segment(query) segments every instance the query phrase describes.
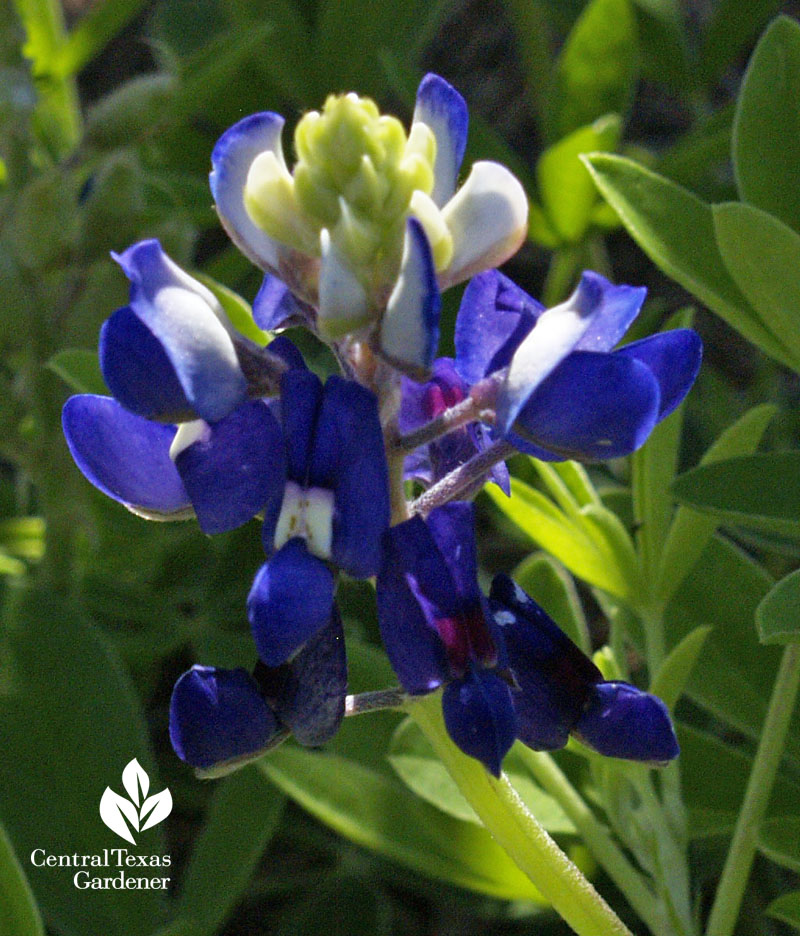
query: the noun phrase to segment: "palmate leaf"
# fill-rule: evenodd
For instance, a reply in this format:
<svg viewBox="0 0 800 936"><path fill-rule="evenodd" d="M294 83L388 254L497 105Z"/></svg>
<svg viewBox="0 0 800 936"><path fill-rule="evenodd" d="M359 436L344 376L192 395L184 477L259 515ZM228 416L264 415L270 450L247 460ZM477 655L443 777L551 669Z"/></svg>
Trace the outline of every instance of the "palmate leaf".
<svg viewBox="0 0 800 936"><path fill-rule="evenodd" d="M684 188L629 159L609 154L593 154L583 157L603 195L617 212L628 232L644 251L660 268L714 311L730 325L767 354L790 367L794 366L794 358L777 336L768 330L731 277L718 249L711 207Z"/></svg>
<svg viewBox="0 0 800 936"><path fill-rule="evenodd" d="M694 509L710 512L727 524L739 525L760 532L773 533L794 539L800 538L800 452L791 451L742 456L698 467L687 472L677 479L673 488L676 498Z"/></svg>

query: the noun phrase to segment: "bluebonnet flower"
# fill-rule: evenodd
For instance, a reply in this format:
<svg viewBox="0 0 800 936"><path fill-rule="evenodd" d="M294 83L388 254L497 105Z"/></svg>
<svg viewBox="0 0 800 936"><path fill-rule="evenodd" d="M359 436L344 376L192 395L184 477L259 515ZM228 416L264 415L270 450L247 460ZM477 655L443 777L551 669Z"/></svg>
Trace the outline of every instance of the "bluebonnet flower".
<svg viewBox="0 0 800 936"><path fill-rule="evenodd" d="M384 533L384 552L377 585L380 630L386 650L403 688L412 695L426 694L443 686L442 707L446 727L453 741L467 754L480 760L494 775L499 775L503 757L517 737L538 751L564 747L570 733L604 755L661 763L677 756L678 747L664 703L626 683L605 681L596 666L580 651L535 602L505 576L495 577L488 601L478 588L472 505L452 502L431 512L427 522L418 515Z"/></svg>
<svg viewBox="0 0 800 936"><path fill-rule="evenodd" d="M276 390L280 374L291 366L296 354L285 339L276 340L269 350L260 348L235 331L214 295L170 260L155 240L139 242L116 258L131 281L130 304L118 310L101 326L100 365L114 398L87 394L70 397L63 410L63 427L68 446L79 468L95 486L136 513L155 519L181 519L195 514L204 532L215 533L237 527L268 507L280 489L285 470L280 426L261 396Z"/></svg>
<svg viewBox="0 0 800 936"><path fill-rule="evenodd" d="M642 445L656 424L670 414L684 398L697 375L703 350L699 336L691 329L670 330L613 350L637 315L645 297L645 289L613 285L597 273L585 272L574 294L565 303L548 310L495 269L476 276L466 288L456 321L454 360L443 358L434 363L434 380L420 386L406 379L401 410L402 432L418 428L439 412L430 406L431 394L438 400L461 400L476 392L487 396L486 377L495 382L496 423L492 431L473 428L469 443L437 442L439 456L431 466L431 480L436 481L468 456L486 448L491 438L504 437L520 450L543 460L595 460L626 456ZM412 461L408 469L420 475Z"/></svg>
<svg viewBox="0 0 800 936"><path fill-rule="evenodd" d="M211 187L222 223L237 246L257 265L284 283L295 297L294 312L331 341L357 331L376 329L381 353L402 369L421 375L433 360L438 338L439 290L503 262L517 250L527 231L527 199L518 181L504 167L492 162L476 162L463 186L456 192L457 178L466 143L468 117L465 102L449 84L436 75L426 75L419 87L409 136L396 119L380 115L373 102L352 94L328 97L322 112L310 112L301 119L294 134L298 161L290 174L284 159L281 141L283 118L269 111L245 118L220 137L212 156Z"/></svg>
<svg viewBox="0 0 800 936"><path fill-rule="evenodd" d="M288 371L282 379L280 405L287 470L280 499L265 512L262 540L269 559L257 573L248 600L248 612L259 656L267 666L278 666L330 621L333 607L336 568L360 579L375 575L380 561L380 537L389 524L388 475L376 398L370 391L353 382L332 375L324 386L312 372L298 368Z"/></svg>
<svg viewBox="0 0 800 936"><path fill-rule="evenodd" d="M344 636L338 611L334 608L328 623L294 655L291 661L277 667L268 667L259 661L252 675L243 669L229 670L195 665L179 678L172 693L169 722L170 739L178 756L206 776L220 776L260 756L291 733L304 746L317 746L325 743L336 733L343 717L347 678Z"/></svg>

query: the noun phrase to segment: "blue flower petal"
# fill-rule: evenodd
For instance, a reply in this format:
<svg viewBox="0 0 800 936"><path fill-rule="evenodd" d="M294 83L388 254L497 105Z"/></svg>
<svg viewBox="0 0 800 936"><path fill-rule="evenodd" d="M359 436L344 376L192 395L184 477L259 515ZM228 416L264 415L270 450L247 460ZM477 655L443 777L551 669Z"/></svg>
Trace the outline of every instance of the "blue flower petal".
<svg viewBox="0 0 800 936"><path fill-rule="evenodd" d="M304 644L328 624L332 613L334 589L334 576L322 561L309 553L303 540L295 538L288 541L257 573L247 601L248 614L258 654L265 664L273 667L285 662Z"/></svg>
<svg viewBox="0 0 800 936"><path fill-rule="evenodd" d="M249 170L256 156L265 151L274 151L282 161L281 135L284 121L277 113L263 112L245 117L226 131L215 145L211 158L213 168L208 180L222 224L237 247L256 265L280 274L281 247L271 238L252 222L245 208L243 195Z"/></svg>
<svg viewBox="0 0 800 936"><path fill-rule="evenodd" d="M145 240L134 245L120 255L113 255L131 282L129 308L144 324L161 345L192 408L200 417L211 422L221 419L246 398L247 382L242 372L232 337L224 322L224 313L213 294L177 266L163 251L157 240Z"/></svg>
<svg viewBox="0 0 800 936"><path fill-rule="evenodd" d="M401 433L408 433L421 427L450 407L462 401L468 394L469 388L456 370L453 360L449 358L438 358L433 362L431 379L421 383L406 377L401 378L401 403L398 415L398 428Z"/></svg>
<svg viewBox="0 0 800 936"><path fill-rule="evenodd" d="M584 711L573 732L578 739L603 755L662 765L678 756L679 748L667 707L660 699L625 682L600 682L593 687Z"/></svg>
<svg viewBox="0 0 800 936"><path fill-rule="evenodd" d="M261 401L249 401L206 430L204 436L179 452L175 458L176 467L190 496L202 530L209 535L237 528L263 510L280 505L285 481L285 458L281 428L265 403Z"/></svg>
<svg viewBox="0 0 800 936"><path fill-rule="evenodd" d="M490 607L492 616L501 633L507 656L507 663L519 688L512 695L519 723L518 734L523 743L537 750L551 750L563 747L582 712L593 686L603 680L600 671L560 629L544 610L505 575L497 575L493 581L490 594Z"/></svg>
<svg viewBox="0 0 800 936"><path fill-rule="evenodd" d="M601 352L609 351L618 343L638 314L645 299L647 290L642 287L633 287L625 285L615 285L600 275L591 271L587 271L582 275L585 281L590 281L596 291L596 313L589 327L575 347L576 350Z"/></svg>
<svg viewBox="0 0 800 936"><path fill-rule="evenodd" d="M413 695L425 694L436 689L446 681L448 672L444 646L416 593L411 587L405 566L407 558L406 545L414 541L413 531L423 530L423 547L431 548L431 537L421 518L415 518L384 533L382 561L377 580L378 619L382 640L392 666L405 691Z"/></svg>
<svg viewBox="0 0 800 936"><path fill-rule="evenodd" d="M113 396L129 410L143 417L171 423L194 419L195 413L178 379L173 365L159 340L128 306L115 311L101 327L99 345L100 366L106 383Z"/></svg>
<svg viewBox="0 0 800 936"><path fill-rule="evenodd" d="M429 73L423 79L418 88L412 123L419 121L427 125L433 132L436 139L436 156L434 166L434 186L431 199L440 208L448 201L455 191L456 182L466 146L468 127L468 111L464 99L452 86L437 75Z"/></svg>
<svg viewBox="0 0 800 936"><path fill-rule="evenodd" d="M636 359L648 367L658 382L660 393L660 404L657 421L664 419L680 404L693 384L701 364L703 348L699 335L691 329L675 329L629 344L618 350L615 354Z"/></svg>
<svg viewBox="0 0 800 936"><path fill-rule="evenodd" d="M563 303L547 310L540 315L534 327L514 352L503 384L497 397L496 422L499 433L505 434L510 431L520 412L533 393L575 348L589 328L603 314L608 282L594 274L585 272L571 296Z"/></svg>
<svg viewBox="0 0 800 936"><path fill-rule="evenodd" d="M277 277L267 273L253 303L253 319L260 330L271 331L296 325L303 325L310 327L312 323L312 316L310 308L300 304L285 284Z"/></svg>
<svg viewBox="0 0 800 936"><path fill-rule="evenodd" d="M331 621L305 644L290 663L288 676L275 705L278 718L290 728L296 740L304 746L319 746L330 740L336 733L344 716L345 700L347 685L347 666L344 634L339 613L334 603Z"/></svg>
<svg viewBox="0 0 800 936"><path fill-rule="evenodd" d="M290 369L296 369L307 370L305 362L301 353L291 340L283 336L278 336L271 341L268 346L268 350L282 359L288 364Z"/></svg>
<svg viewBox="0 0 800 936"><path fill-rule="evenodd" d="M455 327L456 369L466 383L472 385L491 373L508 365L513 357L514 352L534 326L540 315L545 311L543 306L505 276L496 270L489 270L473 278L466 288L460 306Z"/></svg>
<svg viewBox="0 0 800 936"><path fill-rule="evenodd" d="M373 393L354 382L333 375L326 383L316 428L308 475L309 484L333 491L335 502L333 522L332 554L335 563L354 577L368 577L376 574L380 563L380 537L389 524L390 511L387 467L377 402Z"/></svg>
<svg viewBox="0 0 800 936"><path fill-rule="evenodd" d="M287 457L287 477L303 487L307 482L312 449L314 445L314 435L323 394L322 382L310 370L292 369L282 376L281 383L281 419L283 426Z"/></svg>
<svg viewBox="0 0 800 936"><path fill-rule="evenodd" d="M194 767L206 769L237 761L245 761L261 754L280 733L276 718L261 695L254 679L244 669L226 670L203 666L194 666L179 678L172 693L169 718L169 732L172 745L179 757Z"/></svg>
<svg viewBox="0 0 800 936"><path fill-rule="evenodd" d="M191 516L191 502L178 473L168 453L175 433L175 427L151 422L130 412L112 398L90 395L78 395L68 399L63 409L62 422L66 440L75 462L90 482L106 494L137 512L148 512L166 519L170 515Z"/></svg>
<svg viewBox="0 0 800 936"><path fill-rule="evenodd" d="M441 300L431 249L423 228L417 218L408 218L400 270L396 283L388 300L380 329L380 346L382 353L400 369L412 375L425 375L433 362L439 342L439 324Z"/></svg>
<svg viewBox="0 0 800 936"><path fill-rule="evenodd" d="M581 459L610 459L630 454L645 442L658 418L660 397L658 383L651 370L632 356L586 352L573 352L537 388L521 409L514 425L514 433L526 441L562 456Z"/></svg>
<svg viewBox="0 0 800 936"><path fill-rule="evenodd" d="M514 742L517 732L517 721L509 687L501 678L491 671L475 669L462 680L451 682L445 688L442 699L442 704L445 726L452 740L465 753L481 761L494 776L499 777L503 758Z"/></svg>
<svg viewBox="0 0 800 936"><path fill-rule="evenodd" d="M477 579L477 555L475 542L474 519L475 513L473 504L464 502L451 502L431 511L427 521L432 536L451 573L459 598L468 603L479 601L482 596Z"/></svg>

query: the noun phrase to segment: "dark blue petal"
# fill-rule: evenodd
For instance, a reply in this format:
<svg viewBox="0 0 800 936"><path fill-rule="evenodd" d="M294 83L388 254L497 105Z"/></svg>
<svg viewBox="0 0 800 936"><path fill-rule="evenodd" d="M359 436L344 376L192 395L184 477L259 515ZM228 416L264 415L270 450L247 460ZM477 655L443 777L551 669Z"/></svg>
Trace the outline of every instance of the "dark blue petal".
<svg viewBox="0 0 800 936"><path fill-rule="evenodd" d="M253 319L258 327L266 331L273 331L279 328L294 325L311 325L311 316L307 306L301 305L284 283L274 275L266 274L253 303Z"/></svg>
<svg viewBox="0 0 800 936"><path fill-rule="evenodd" d="M603 755L662 765L678 756L679 748L667 707L660 699L625 682L601 682L593 687L585 708L574 731L577 738Z"/></svg>
<svg viewBox="0 0 800 936"><path fill-rule="evenodd" d="M171 361L159 341L142 321L127 306L116 311L101 327L99 345L100 366L106 383L115 398L131 411L143 417L173 423L195 418L194 411L178 379Z"/></svg>
<svg viewBox="0 0 800 936"><path fill-rule="evenodd" d="M384 533L382 561L377 580L378 620L384 647L403 688L410 694L419 695L433 691L446 681L448 672L444 646L417 595L410 585L405 568L406 553L394 527ZM431 548L432 541L421 517L400 526L424 531L424 546Z"/></svg>
<svg viewBox="0 0 800 936"><path fill-rule="evenodd" d="M427 523L434 540L449 569L459 596L465 603L480 601L481 593L477 579L477 555L475 543L474 520L474 507L472 503L458 502L451 502L430 512Z"/></svg>
<svg viewBox="0 0 800 936"><path fill-rule="evenodd" d="M468 128L468 111L464 99L452 86L437 75L429 73L423 79L418 88L415 108L412 123L418 121L426 124L433 132L436 139L436 155L434 167L435 182L431 198L440 209L453 195L459 170L465 151Z"/></svg>
<svg viewBox="0 0 800 936"><path fill-rule="evenodd" d="M280 268L280 246L252 222L245 208L243 196L248 173L256 156L265 151L274 151L282 161L281 136L284 120L280 115L268 111L245 117L226 131L214 146L211 158L213 169L209 178L210 187L222 223L232 240L247 257L258 266L278 272Z"/></svg>
<svg viewBox="0 0 800 936"><path fill-rule="evenodd" d="M281 418L285 439L287 458L287 475L289 479L303 486L307 483L312 450L317 422L322 400L323 388L321 381L310 370L292 369L282 376L281 383Z"/></svg>
<svg viewBox="0 0 800 936"><path fill-rule="evenodd" d="M431 379L422 383L414 381L406 377L401 378L401 404L398 416L398 427L401 433L408 433L426 424L449 408L460 402L467 396L469 389L456 370L452 358L438 358L433 362Z"/></svg>
<svg viewBox="0 0 800 936"><path fill-rule="evenodd" d="M266 404L261 401L248 401L222 420L208 427L203 437L177 454L175 464L192 501L202 530L209 534L227 531L241 525L269 506L273 508L281 502L285 481L285 461L283 439L280 427Z"/></svg>
<svg viewBox="0 0 800 936"><path fill-rule="evenodd" d="M455 338L456 357L455 362L457 371L468 385L473 385L485 376L508 365L515 351L533 327L545 308L497 270L490 270L473 278L464 292L456 321Z"/></svg>
<svg viewBox="0 0 800 936"><path fill-rule="evenodd" d="M608 459L630 454L644 443L655 425L659 410L659 387L652 372L633 357L612 353L573 352L540 384L520 411L514 426L516 436L557 454L579 459Z"/></svg>
<svg viewBox="0 0 800 936"><path fill-rule="evenodd" d="M305 362L299 349L287 338L283 336L278 336L272 340L268 346L268 350L284 360L288 364L291 369L298 369L307 370Z"/></svg>
<svg viewBox="0 0 800 936"><path fill-rule="evenodd" d="M332 553L334 561L343 569L355 577L368 577L376 574L380 563L380 537L389 524L390 511L387 469L383 437L376 398L370 391L354 382L333 376L326 383L316 429L309 471L309 484L333 491L335 502L333 522Z"/></svg>
<svg viewBox="0 0 800 936"><path fill-rule="evenodd" d="M698 334L690 329L675 329L629 344L618 350L615 354L636 359L647 367L652 372L658 383L660 392L660 406L657 419L662 420L680 404L690 389L698 373L702 358L702 342Z"/></svg>
<svg viewBox="0 0 800 936"><path fill-rule="evenodd" d="M517 721L509 687L501 678L491 671L476 669L463 679L449 683L445 688L442 699L443 715L448 733L457 746L465 753L481 761L494 776L499 777L503 758L514 742L517 732Z"/></svg>
<svg viewBox="0 0 800 936"><path fill-rule="evenodd" d="M410 577L412 590L422 602L423 611L431 628L435 627L437 619L451 618L458 614L462 606L450 567L439 549L428 525L418 514L410 519L390 528L382 542L382 569L386 565L387 556L391 554L398 573Z"/></svg>
<svg viewBox="0 0 800 936"><path fill-rule="evenodd" d="M582 278L585 283L590 283L594 294L594 302L596 313L589 327L575 347L576 350L600 352L609 351L617 344L638 314L646 296L646 289L642 287L618 286L613 284L599 274L589 271L585 271Z"/></svg>
<svg viewBox="0 0 800 936"><path fill-rule="evenodd" d="M258 756L280 732L277 720L261 695L254 679L244 669L224 670L203 666L194 666L179 678L173 690L170 706L169 729L171 744L180 758L194 767L206 769L228 762Z"/></svg>
<svg viewBox="0 0 800 936"><path fill-rule="evenodd" d="M519 724L519 737L527 745L538 750L553 750L564 746L582 711L593 686L602 680L602 674L592 662L558 627L548 615L507 576L499 575L493 580L490 596L491 614L501 633L507 656L507 663L520 690L512 693Z"/></svg>
<svg viewBox="0 0 800 936"><path fill-rule="evenodd" d="M222 308L212 293L177 266L163 251L157 240L146 240L133 245L120 255L112 254L131 281L129 306L161 344L194 411L202 418L212 422L222 418L246 398L247 382L241 369L235 346Z"/></svg>
<svg viewBox="0 0 800 936"><path fill-rule="evenodd" d="M131 508L166 515L184 513L191 508L191 502L178 473L168 454L176 427L150 422L130 412L112 398L90 395L78 395L70 398L64 406L62 419L65 438L75 462L89 481L107 495Z"/></svg>
<svg viewBox="0 0 800 936"><path fill-rule="evenodd" d="M428 452L428 446L423 446L414 452L406 457L404 461L403 474L404 480L410 480L419 481L423 486L427 487L433 482L433 471Z"/></svg>
<svg viewBox="0 0 800 936"><path fill-rule="evenodd" d="M410 217L407 222L403 252L399 274L385 309L380 328L380 347L383 354L401 370L413 376L425 376L433 361L438 347L441 300L432 253L423 227L416 218Z"/></svg>
<svg viewBox="0 0 800 936"><path fill-rule="evenodd" d="M335 582L333 575L324 562L309 553L303 540L296 538L288 541L257 573L247 601L248 614L258 654L266 665L274 667L286 662L300 647L327 625L331 617Z"/></svg>
<svg viewBox="0 0 800 936"><path fill-rule="evenodd" d="M334 603L331 621L304 645L290 663L288 677L276 702L276 712L281 721L288 726L299 743L306 746L319 746L330 740L336 733L343 718L347 685L347 666L344 635L340 615Z"/></svg>

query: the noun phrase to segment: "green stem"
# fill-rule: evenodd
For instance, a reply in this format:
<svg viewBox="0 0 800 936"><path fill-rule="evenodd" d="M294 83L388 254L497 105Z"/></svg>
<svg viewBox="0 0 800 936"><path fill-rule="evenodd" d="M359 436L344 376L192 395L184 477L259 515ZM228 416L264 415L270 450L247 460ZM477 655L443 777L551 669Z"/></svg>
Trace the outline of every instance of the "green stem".
<svg viewBox="0 0 800 936"><path fill-rule="evenodd" d="M634 867L611 836L606 826L597 819L584 800L559 767L551 755L520 746L519 754L541 787L557 801L573 824L582 839L600 865L624 894L635 911L653 933L664 932L663 921L657 911L656 897L645 876Z"/></svg>
<svg viewBox="0 0 800 936"><path fill-rule="evenodd" d="M579 936L630 936L630 932L574 864L566 856L532 815L504 776L493 778L478 761L461 753L449 739L442 719L440 694L431 695L409 701L407 709L425 735L464 796L493 836L531 880L542 894Z"/></svg>
<svg viewBox="0 0 800 936"><path fill-rule="evenodd" d="M800 684L800 642L786 645L777 675L745 795L711 912L705 936L730 936L734 928L755 855L757 835L769 802Z"/></svg>

